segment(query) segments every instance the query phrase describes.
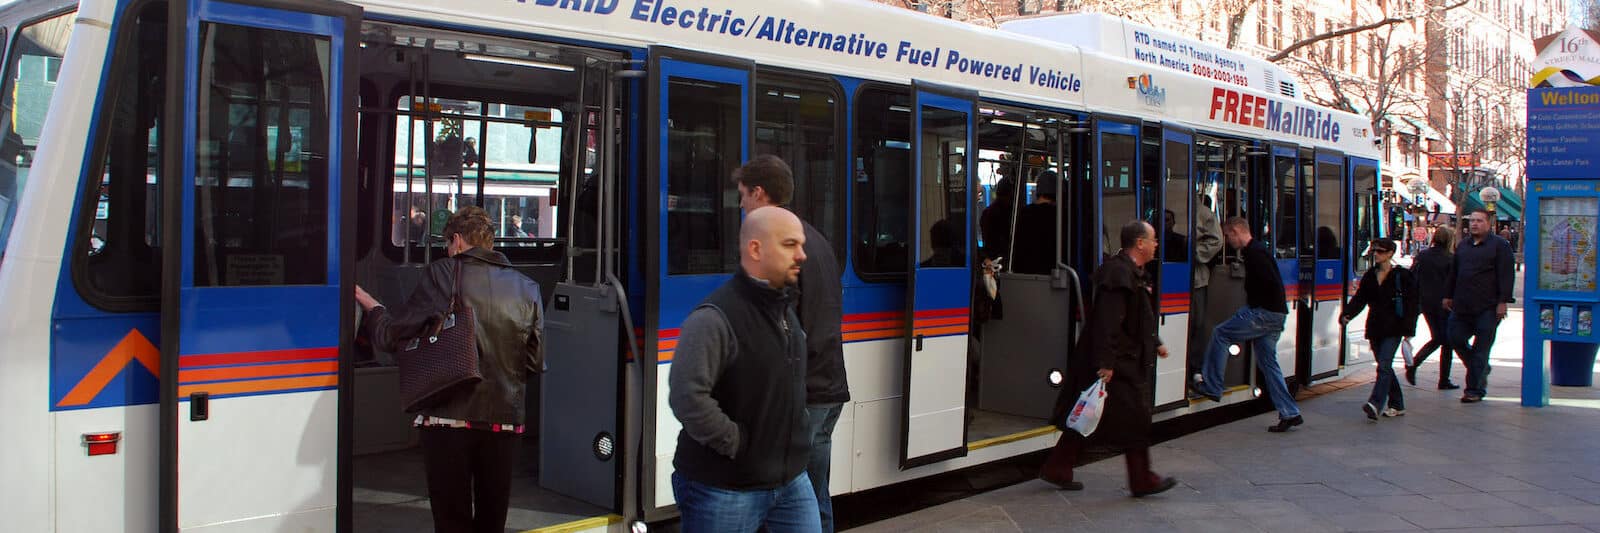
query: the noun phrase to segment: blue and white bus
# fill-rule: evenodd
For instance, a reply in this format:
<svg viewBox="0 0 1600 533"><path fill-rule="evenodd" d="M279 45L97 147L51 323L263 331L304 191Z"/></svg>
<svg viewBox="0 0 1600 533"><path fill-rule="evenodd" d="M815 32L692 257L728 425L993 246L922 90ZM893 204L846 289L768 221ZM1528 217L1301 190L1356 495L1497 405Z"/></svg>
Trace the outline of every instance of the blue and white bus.
<svg viewBox="0 0 1600 533"><path fill-rule="evenodd" d="M1165 239L1160 269L1162 336L1177 355L1210 341L1208 328L1242 302L1242 286L1226 274L1232 255L1198 265L1191 258L1195 211L1247 218L1278 255L1292 311L1279 362L1297 386L1333 377L1371 354L1333 319L1362 264L1356 250L1377 232L1378 148L1364 118L1311 105L1232 54L1197 49L1114 19L1040 19L989 30L863 1L633 0L82 0L37 0L0 8L5 57L0 120L0 404L9 418L0 453L9 531L401 531L426 527L428 511L416 436L397 399L394 359L357 342L356 282L387 302L406 296L427 264L444 256L438 233L444 214L463 205L484 205L500 224L496 246L545 290L549 372L530 383L529 427L516 476L510 524L521 529L618 530L675 516L669 478L677 425L664 400L680 320L732 270L739 212L729 172L754 154L779 154L795 168L797 194L791 207L829 237L843 266L845 355L851 393L834 435L831 492L847 494L1042 450L1058 437L1046 421L1081 318L1081 284L1114 245L1107 230L1137 217L1154 222ZM1063 176L1060 243L1006 243L1002 249L1044 245L1060 259L1049 274L999 273L1003 310L975 316L972 295L982 236L978 220L999 177L1032 183L1046 169ZM1258 396L1248 356L1234 359L1222 405L1186 398L1184 356L1161 361L1151 401L1164 421ZM1100 27L1099 44L1052 41L1050 24ZM1191 305L1193 269L1215 270L1205 310Z"/></svg>

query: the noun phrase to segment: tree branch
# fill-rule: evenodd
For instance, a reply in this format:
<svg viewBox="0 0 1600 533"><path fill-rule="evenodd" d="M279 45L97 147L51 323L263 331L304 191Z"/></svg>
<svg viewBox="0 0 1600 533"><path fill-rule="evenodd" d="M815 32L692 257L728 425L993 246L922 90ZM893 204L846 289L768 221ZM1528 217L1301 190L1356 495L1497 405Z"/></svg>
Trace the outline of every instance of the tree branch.
<svg viewBox="0 0 1600 533"><path fill-rule="evenodd" d="M1403 22L1424 16L1433 11L1429 10L1406 16L1396 17L1389 17L1365 24L1341 29L1313 36L1292 44L1278 52L1266 58L1269 62L1276 62L1286 58L1299 49L1327 40ZM1454 4L1444 7L1437 11L1442 12L1466 5L1470 0L1462 0Z"/></svg>

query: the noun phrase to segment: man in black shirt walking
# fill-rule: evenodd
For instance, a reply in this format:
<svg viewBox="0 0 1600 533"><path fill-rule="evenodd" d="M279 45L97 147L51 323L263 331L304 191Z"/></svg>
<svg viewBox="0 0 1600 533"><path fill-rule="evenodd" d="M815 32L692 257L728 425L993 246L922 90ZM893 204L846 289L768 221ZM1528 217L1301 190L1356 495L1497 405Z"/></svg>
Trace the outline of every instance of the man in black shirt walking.
<svg viewBox="0 0 1600 533"><path fill-rule="evenodd" d="M1514 254L1507 240L1490 233L1491 221L1488 213L1480 208L1467 215L1469 236L1458 246L1446 285L1443 307L1451 312L1447 336L1467 365L1467 383L1461 403L1481 402L1486 393L1490 349L1494 342L1498 325L1506 316L1509 302L1513 302Z"/></svg>
<svg viewBox="0 0 1600 533"><path fill-rule="evenodd" d="M1230 346L1251 341L1256 364L1264 377L1264 386L1280 417L1279 423L1267 429L1272 432L1284 432L1304 422L1294 399L1290 394L1277 360L1277 343L1283 331L1287 313L1285 291L1277 264L1264 244L1253 239L1247 221L1241 217L1232 217L1223 224L1223 235L1229 245L1241 250L1246 273L1245 284L1247 303L1233 316L1216 327L1202 366L1202 380L1192 385L1196 392L1214 401L1220 401L1224 378L1223 374Z"/></svg>

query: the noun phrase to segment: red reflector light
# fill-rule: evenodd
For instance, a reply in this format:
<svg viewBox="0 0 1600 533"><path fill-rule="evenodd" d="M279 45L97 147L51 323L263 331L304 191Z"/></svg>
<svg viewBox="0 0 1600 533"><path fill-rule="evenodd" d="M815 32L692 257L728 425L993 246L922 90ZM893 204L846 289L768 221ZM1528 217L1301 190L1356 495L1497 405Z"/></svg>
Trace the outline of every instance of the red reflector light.
<svg viewBox="0 0 1600 533"><path fill-rule="evenodd" d="M83 435L83 440L87 450L87 455L92 456L113 454L117 453L117 446L121 437L120 432L110 432L106 433L91 433Z"/></svg>

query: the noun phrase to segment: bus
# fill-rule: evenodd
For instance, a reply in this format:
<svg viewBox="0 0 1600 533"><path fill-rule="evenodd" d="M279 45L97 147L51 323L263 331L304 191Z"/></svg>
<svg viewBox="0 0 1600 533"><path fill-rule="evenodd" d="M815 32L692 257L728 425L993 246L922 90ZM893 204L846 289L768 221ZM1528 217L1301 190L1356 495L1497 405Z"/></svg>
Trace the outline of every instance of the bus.
<svg viewBox="0 0 1600 533"><path fill-rule="evenodd" d="M1111 18L1056 20L1104 32L1077 44L1053 39L1049 18L993 30L863 1L505 0L37 0L0 7L4 47L0 163L0 403L10 419L0 455L8 528L20 531L403 531L427 527L428 507L416 431L400 406L394 357L358 340L357 282L383 301L402 302L429 262L445 257L439 230L451 209L482 205L497 222L496 248L542 287L549 372L532 378L508 525L521 529L623 531L675 518L669 475L679 426L667 406L667 380L680 323L700 299L733 272L739 211L730 171L755 154L777 154L794 167L797 194L789 207L828 237L842 266L844 348L850 395L834 433L830 492L845 495L1044 450L1059 433L1046 423L1082 320L1085 281L1115 247L1112 230L1133 219L1149 220L1163 237L1159 275L1162 338L1176 356L1160 361L1150 401L1163 421L1257 399L1249 349L1231 360L1223 402L1195 402L1184 388L1212 326L1244 302L1232 250L1200 263L1192 253L1197 212L1244 217L1277 255L1292 312L1277 357L1295 387L1333 378L1371 358L1357 332L1336 323L1343 296L1367 266L1359 249L1378 233L1378 140L1363 117L1319 107L1256 77L1273 71ZM979 216L997 202L1027 203L1046 170L1060 177L1058 242L985 242ZM973 300L986 248L1001 262L1026 245L1056 257L1047 273L998 272L994 306ZM1203 307L1191 282L1196 268L1212 272ZM1001 177L1020 185L1008 200L995 199Z"/></svg>

